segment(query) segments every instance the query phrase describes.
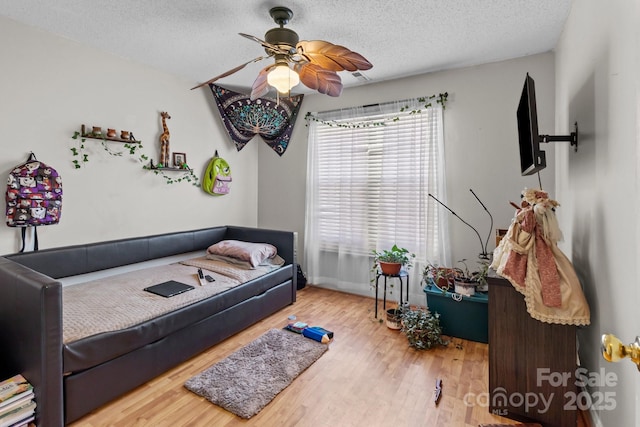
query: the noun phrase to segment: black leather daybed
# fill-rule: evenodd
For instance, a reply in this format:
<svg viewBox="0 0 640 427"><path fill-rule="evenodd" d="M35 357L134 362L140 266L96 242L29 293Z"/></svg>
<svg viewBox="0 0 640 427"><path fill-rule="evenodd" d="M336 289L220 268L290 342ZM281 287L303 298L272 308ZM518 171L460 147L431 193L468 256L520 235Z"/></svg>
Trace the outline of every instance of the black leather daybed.
<svg viewBox="0 0 640 427"><path fill-rule="evenodd" d="M21 372L34 387L37 405L36 421L39 426L61 426L77 420L91 411L288 305L296 301L296 278L295 233L246 227L223 226L203 229L50 249L0 256L0 374L4 379ZM73 301L66 291L86 285L62 286L66 278L184 254L203 255L212 244L229 240L272 244L285 263L256 278L225 288L221 291L194 301L186 300L182 306L122 329L91 334L68 342L69 332L63 328L63 320L69 315L62 302ZM180 264L177 268L195 272L204 260L193 263ZM137 270L140 283L154 276ZM190 298L206 290L197 287L188 293ZM96 283L96 292L103 292L105 283ZM224 276L218 276L217 287L226 282ZM153 297L146 293L139 300ZM156 275L166 273L156 269ZM97 281L109 281L108 276ZM112 299L119 299L117 292Z"/></svg>

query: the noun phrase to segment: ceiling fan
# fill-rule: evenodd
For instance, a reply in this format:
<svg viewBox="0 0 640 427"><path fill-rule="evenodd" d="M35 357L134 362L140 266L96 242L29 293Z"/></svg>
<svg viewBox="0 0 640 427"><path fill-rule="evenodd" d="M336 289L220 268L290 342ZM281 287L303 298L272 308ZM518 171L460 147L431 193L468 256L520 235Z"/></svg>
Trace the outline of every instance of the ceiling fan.
<svg viewBox="0 0 640 427"><path fill-rule="evenodd" d="M316 90L320 93L336 97L341 94L343 87L338 71L348 71L367 70L372 68L372 64L361 55L342 46L333 44L322 40L300 41L297 33L290 29L283 27L293 18L293 13L288 7L274 7L269 10L271 16L279 27L268 30L265 35L263 40L251 35L238 33L242 36L257 42L263 46L268 55L258 57L236 67L192 88L192 90L211 83L228 76L242 69L248 64L273 57L276 61L262 69L253 84L250 98L253 100L263 96L273 87L280 93L289 93L291 89L300 82L311 89Z"/></svg>

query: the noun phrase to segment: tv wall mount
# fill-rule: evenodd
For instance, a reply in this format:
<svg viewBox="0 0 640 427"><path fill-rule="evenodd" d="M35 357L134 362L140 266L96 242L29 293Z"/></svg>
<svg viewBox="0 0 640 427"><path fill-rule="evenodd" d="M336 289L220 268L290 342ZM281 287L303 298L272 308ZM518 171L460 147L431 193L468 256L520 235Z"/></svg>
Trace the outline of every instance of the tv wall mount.
<svg viewBox="0 0 640 427"><path fill-rule="evenodd" d="M574 152L577 152L578 148L578 125L576 121L574 124L575 131L568 135L539 135L541 142L544 143L560 141L569 141L570 145L574 147Z"/></svg>

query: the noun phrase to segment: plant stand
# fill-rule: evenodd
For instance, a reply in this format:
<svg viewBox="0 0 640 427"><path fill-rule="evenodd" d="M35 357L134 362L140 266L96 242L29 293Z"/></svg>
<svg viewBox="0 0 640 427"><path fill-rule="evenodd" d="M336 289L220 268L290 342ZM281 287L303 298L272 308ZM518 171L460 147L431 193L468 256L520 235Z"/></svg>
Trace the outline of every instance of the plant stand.
<svg viewBox="0 0 640 427"><path fill-rule="evenodd" d="M379 317L378 316L378 293L379 281L380 277L384 277L383 304L383 310L386 310L386 302L387 280L389 278L398 278L400 285L400 293L399 306L402 306L403 302L403 278L405 283L406 289L407 301L409 294L409 275L405 270L401 270L398 274L386 274L379 271L376 273L375 286L375 318Z"/></svg>

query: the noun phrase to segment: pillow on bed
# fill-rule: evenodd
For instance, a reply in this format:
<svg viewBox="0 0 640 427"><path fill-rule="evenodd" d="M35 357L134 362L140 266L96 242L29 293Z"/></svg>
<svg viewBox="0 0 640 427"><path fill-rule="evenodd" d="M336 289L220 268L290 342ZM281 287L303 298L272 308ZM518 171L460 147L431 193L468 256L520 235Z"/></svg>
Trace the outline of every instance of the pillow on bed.
<svg viewBox="0 0 640 427"><path fill-rule="evenodd" d="M275 246L265 243L256 243L233 240L223 240L211 246L207 250L207 254L231 258L240 261L248 263L253 269L267 260L277 257L277 250Z"/></svg>

